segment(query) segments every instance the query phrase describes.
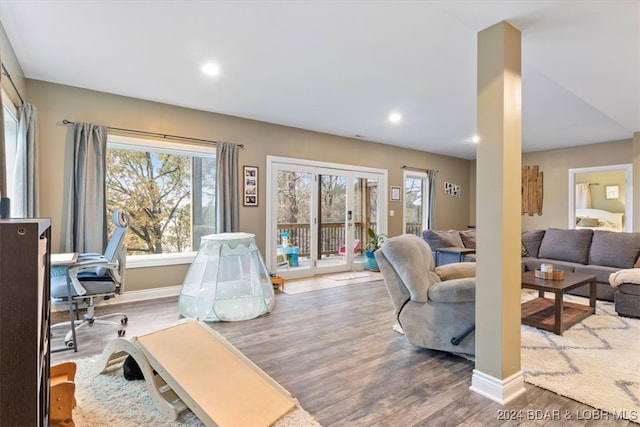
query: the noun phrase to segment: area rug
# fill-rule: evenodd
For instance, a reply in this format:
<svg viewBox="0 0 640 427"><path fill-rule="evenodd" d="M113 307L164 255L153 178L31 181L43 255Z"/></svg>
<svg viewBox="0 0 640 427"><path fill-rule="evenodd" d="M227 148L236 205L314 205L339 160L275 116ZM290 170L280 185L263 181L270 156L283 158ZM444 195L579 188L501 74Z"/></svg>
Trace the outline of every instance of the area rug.
<svg viewBox="0 0 640 427"><path fill-rule="evenodd" d="M322 275L322 277L330 279L335 281L350 280L356 279L367 278L371 277L373 273L369 271L364 271L360 272L354 272L336 273L332 274Z"/></svg>
<svg viewBox="0 0 640 427"><path fill-rule="evenodd" d="M364 271L366 272L350 272L321 275L308 278L287 280L285 283L284 294L293 295L320 290L335 288L350 285L383 280L382 274L378 272Z"/></svg>
<svg viewBox="0 0 640 427"><path fill-rule="evenodd" d="M596 314L589 317L565 331L562 336L525 325L521 325L521 367L526 382L607 412L612 418L629 420L640 424L640 320L617 316L612 302L598 301L596 305ZM588 305L587 298L565 295L564 299L571 302ZM536 291L523 291L523 301L538 296ZM397 323L393 325L393 331L403 334L401 326Z"/></svg>
<svg viewBox="0 0 640 427"><path fill-rule="evenodd" d="M521 329L522 347L522 369L527 382L602 410L612 413L617 417L640 423L640 320L617 316L612 302L597 301L596 313L570 328L560 336L550 332L523 325ZM565 300L585 304L589 303L584 297L565 296Z"/></svg>
<svg viewBox="0 0 640 427"><path fill-rule="evenodd" d="M177 420L170 419L161 414L156 408L143 380L133 381L127 381L123 376L121 363L110 366L104 374L94 375L98 357L76 360L77 370L75 381L77 406L72 413L76 427L91 427L101 425L112 427L144 427L203 426L199 419L189 410L183 411ZM277 427L293 427L320 426L307 411L298 406L273 425Z"/></svg>

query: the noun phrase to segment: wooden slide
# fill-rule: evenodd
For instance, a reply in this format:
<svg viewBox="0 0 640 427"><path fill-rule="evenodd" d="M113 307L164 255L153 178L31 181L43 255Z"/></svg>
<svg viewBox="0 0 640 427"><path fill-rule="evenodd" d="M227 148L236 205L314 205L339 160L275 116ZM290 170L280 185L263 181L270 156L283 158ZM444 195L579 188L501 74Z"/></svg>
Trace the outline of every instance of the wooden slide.
<svg viewBox="0 0 640 427"><path fill-rule="evenodd" d="M121 361L128 355L134 357L143 373L150 393L158 409L167 416L176 419L181 412L188 408L207 426L233 427L246 426L250 427L269 426L295 407L297 403L287 391L234 347L221 335L199 320L186 320L166 329L134 338L130 341L124 338L116 338L106 346L98 366L101 373L110 365Z"/></svg>

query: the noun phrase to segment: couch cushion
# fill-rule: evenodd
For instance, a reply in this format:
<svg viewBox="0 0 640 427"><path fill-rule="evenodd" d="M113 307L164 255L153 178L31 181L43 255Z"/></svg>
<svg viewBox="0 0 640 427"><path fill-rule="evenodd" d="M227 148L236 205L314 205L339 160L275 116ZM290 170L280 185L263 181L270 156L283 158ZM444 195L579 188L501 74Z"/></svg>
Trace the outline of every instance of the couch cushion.
<svg viewBox="0 0 640 427"><path fill-rule="evenodd" d="M460 231L459 233L465 248L472 249L476 249L476 230L474 229L470 229L468 230Z"/></svg>
<svg viewBox="0 0 640 427"><path fill-rule="evenodd" d="M589 255L589 251L593 234L593 231L589 229L569 230L551 228L546 230L539 249L538 257L556 260L566 261L584 264L588 264Z"/></svg>
<svg viewBox="0 0 640 427"><path fill-rule="evenodd" d="M574 268L576 273L582 273L596 276L596 281L602 283L609 284L609 276L620 269L606 266L592 265L588 265L584 266L582 265L578 265Z"/></svg>
<svg viewBox="0 0 640 427"><path fill-rule="evenodd" d="M463 278L461 279L455 279L433 284L429 289L428 296L431 301L445 303L473 302L475 300L476 278Z"/></svg>
<svg viewBox="0 0 640 427"><path fill-rule="evenodd" d="M423 230L423 238L429 245L433 252L437 250L444 247L464 247L462 240L458 231L456 230Z"/></svg>
<svg viewBox="0 0 640 427"><path fill-rule="evenodd" d="M632 268L640 253L640 233L630 233L595 230L593 236L591 247L589 254L589 264L593 264L607 266L622 268Z"/></svg>
<svg viewBox="0 0 640 427"><path fill-rule="evenodd" d="M539 248L545 233L545 230L530 230L522 233L522 243L528 252L528 256L534 257L538 257Z"/></svg>

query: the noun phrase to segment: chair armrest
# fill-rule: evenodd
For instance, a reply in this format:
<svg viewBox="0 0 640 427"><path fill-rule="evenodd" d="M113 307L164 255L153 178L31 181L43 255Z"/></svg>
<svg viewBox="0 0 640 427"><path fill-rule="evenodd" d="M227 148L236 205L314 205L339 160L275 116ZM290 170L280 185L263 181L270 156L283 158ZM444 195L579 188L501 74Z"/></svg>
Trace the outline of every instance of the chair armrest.
<svg viewBox="0 0 640 427"><path fill-rule="evenodd" d="M68 269L68 274L72 285L79 296L83 296L86 295L87 291L82 285L78 278L78 274L84 271L96 269L97 267L108 269L116 277L119 282L120 278L117 263L115 263L104 261L82 261L76 263Z"/></svg>
<svg viewBox="0 0 640 427"><path fill-rule="evenodd" d="M435 271L442 281L445 281L454 279L467 278L476 276L476 262L461 262L459 263L452 263L443 265L436 267Z"/></svg>

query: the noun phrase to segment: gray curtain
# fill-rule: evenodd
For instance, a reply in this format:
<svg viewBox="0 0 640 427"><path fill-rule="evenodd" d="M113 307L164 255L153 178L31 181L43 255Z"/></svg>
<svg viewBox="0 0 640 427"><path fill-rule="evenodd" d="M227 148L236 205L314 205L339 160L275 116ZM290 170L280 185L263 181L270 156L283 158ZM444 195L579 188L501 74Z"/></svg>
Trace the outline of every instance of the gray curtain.
<svg viewBox="0 0 640 427"><path fill-rule="evenodd" d="M433 230L437 229L436 204L436 196L437 192L436 188L437 180L437 170L426 170L429 184L428 189L428 221L427 228Z"/></svg>
<svg viewBox="0 0 640 427"><path fill-rule="evenodd" d="M81 123L75 123L67 125L67 144L71 145L72 158L64 163L70 167L68 185L68 201L65 236L65 251L70 252L92 252L103 253L107 239L105 182L106 162L107 128L103 126Z"/></svg>
<svg viewBox="0 0 640 427"><path fill-rule="evenodd" d="M2 102L2 92L0 89L0 196L6 197L7 193L6 176L6 162L5 155L6 151L5 146L4 116L4 108ZM0 88L2 85L3 73L0 71Z"/></svg>
<svg viewBox="0 0 640 427"><path fill-rule="evenodd" d="M239 230L239 199L238 176L238 146L231 143L221 142L216 144L216 224L218 233L229 232L235 232Z"/></svg>
<svg viewBox="0 0 640 427"><path fill-rule="evenodd" d="M37 125L37 112L36 107L28 103L24 103L19 110L17 145L17 155L15 161L13 185L13 190L14 200L11 201L12 209L17 217L33 218L38 216L38 195L38 157L37 142L38 138Z"/></svg>

